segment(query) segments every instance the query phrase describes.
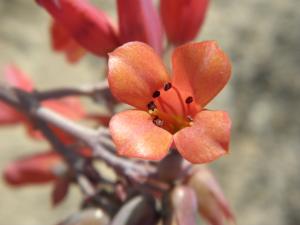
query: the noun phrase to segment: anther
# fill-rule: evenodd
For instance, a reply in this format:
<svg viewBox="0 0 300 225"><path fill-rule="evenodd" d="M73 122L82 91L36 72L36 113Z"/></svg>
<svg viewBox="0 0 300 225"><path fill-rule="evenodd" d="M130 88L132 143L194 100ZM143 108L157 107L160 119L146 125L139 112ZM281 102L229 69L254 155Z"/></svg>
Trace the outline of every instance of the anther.
<svg viewBox="0 0 300 225"><path fill-rule="evenodd" d="M153 98L156 98L160 96L160 91L155 91L152 95Z"/></svg>
<svg viewBox="0 0 300 225"><path fill-rule="evenodd" d="M154 102L152 101L147 104L148 110L153 110L157 108Z"/></svg>
<svg viewBox="0 0 300 225"><path fill-rule="evenodd" d="M185 103L188 104L192 103L193 101L193 97L190 96L186 98Z"/></svg>
<svg viewBox="0 0 300 225"><path fill-rule="evenodd" d="M164 121L160 119L160 118L156 116L153 120L153 122L156 126L161 127L164 125Z"/></svg>
<svg viewBox="0 0 300 225"><path fill-rule="evenodd" d="M165 83L164 86L164 90L167 91L172 88L172 84L169 82L167 83Z"/></svg>
<svg viewBox="0 0 300 225"><path fill-rule="evenodd" d="M190 122L194 121L193 120L192 116L189 115L185 118Z"/></svg>

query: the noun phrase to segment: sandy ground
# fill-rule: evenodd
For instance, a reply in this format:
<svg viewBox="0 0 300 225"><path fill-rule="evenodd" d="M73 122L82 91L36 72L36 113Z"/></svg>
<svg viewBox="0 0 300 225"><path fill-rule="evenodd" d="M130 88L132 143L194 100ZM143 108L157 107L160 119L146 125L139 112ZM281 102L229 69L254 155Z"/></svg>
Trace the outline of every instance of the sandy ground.
<svg viewBox="0 0 300 225"><path fill-rule="evenodd" d="M299 29L300 17L299 10L300 4L299 0L246 0L242 1L236 0L225 1L215 0L212 4L204 27L198 40L215 39L229 53L234 65L233 77L225 91L209 106L213 109L223 109L230 112L233 122L233 130L231 148L231 154L215 162L211 165L235 211L240 225L300 225L300 194L299 190L300 180L299 146L300 122L299 116L300 110L299 99L300 81L299 76L300 66ZM51 52L48 35L49 16L31 1L25 0L0 0L0 68L12 62L17 64L31 75L37 86L41 89L67 85L76 85L93 82L100 80L103 62L97 58L90 56L75 66L67 64L62 56ZM79 190L73 188L66 202L57 208L52 209L49 199L51 186L28 187L20 189L11 189L0 180L0 224L21 225L36 225L40 224L51 225L77 209L80 198ZM49 148L46 144L28 141L22 127L0 128L0 172L10 160L27 153L36 152ZM95 1L113 15L113 1Z"/></svg>

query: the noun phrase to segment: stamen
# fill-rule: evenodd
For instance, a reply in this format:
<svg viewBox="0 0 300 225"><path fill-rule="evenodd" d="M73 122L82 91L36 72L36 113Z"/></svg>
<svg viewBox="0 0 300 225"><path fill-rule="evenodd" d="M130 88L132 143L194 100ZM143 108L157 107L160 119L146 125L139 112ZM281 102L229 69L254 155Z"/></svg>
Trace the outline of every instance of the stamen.
<svg viewBox="0 0 300 225"><path fill-rule="evenodd" d="M190 122L194 121L193 120L192 116L190 115L189 115L185 118Z"/></svg>
<svg viewBox="0 0 300 225"><path fill-rule="evenodd" d="M153 122L156 126L161 127L164 125L164 121L160 119L160 118L156 116L155 118L154 116Z"/></svg>
<svg viewBox="0 0 300 225"><path fill-rule="evenodd" d="M177 95L179 99L181 106L183 114L184 115L186 115L186 111L183 99L179 91L176 87L173 86L172 88L173 88Z"/></svg>
<svg viewBox="0 0 300 225"><path fill-rule="evenodd" d="M148 110L153 110L157 108L154 102L152 101L147 104Z"/></svg>
<svg viewBox="0 0 300 225"><path fill-rule="evenodd" d="M193 98L194 97L190 96L186 98L185 103L188 104L192 103L193 102Z"/></svg>
<svg viewBox="0 0 300 225"><path fill-rule="evenodd" d="M165 83L164 86L164 90L167 91L172 88L172 84L169 82L167 83Z"/></svg>
<svg viewBox="0 0 300 225"><path fill-rule="evenodd" d="M154 92L152 96L154 98L156 98L160 96L160 90L159 92L158 90Z"/></svg>

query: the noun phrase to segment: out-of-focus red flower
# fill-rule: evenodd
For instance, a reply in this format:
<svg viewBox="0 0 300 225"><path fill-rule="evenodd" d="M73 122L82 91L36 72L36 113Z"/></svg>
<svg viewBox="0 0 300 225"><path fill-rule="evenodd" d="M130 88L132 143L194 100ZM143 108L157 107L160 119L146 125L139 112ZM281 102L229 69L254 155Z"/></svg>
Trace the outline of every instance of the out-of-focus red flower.
<svg viewBox="0 0 300 225"><path fill-rule="evenodd" d="M203 167L197 167L191 176L188 181L188 185L194 189L197 196L198 208L201 215L212 225L226 225L225 221L227 220L235 224L235 220L234 216L226 199L225 198L223 193L213 175L207 168Z"/></svg>
<svg viewBox="0 0 300 225"><path fill-rule="evenodd" d="M41 103L45 107L50 109L70 119L75 120L79 120L85 117L85 111L78 98L74 97L67 97L57 100L47 100ZM20 123L24 123L30 135L35 138L42 138L41 133L35 129L34 124L29 120L24 115L5 103L0 101L0 125L7 125ZM19 88L26 91L30 92L34 90L34 85L28 76L15 65L8 65L4 71L5 80L10 86ZM73 142L74 138L64 132L60 129L53 126L53 125L49 127L51 127L54 131L58 137L66 143Z"/></svg>
<svg viewBox="0 0 300 225"><path fill-rule="evenodd" d="M18 124L23 118L21 114L19 113L14 109L5 103L1 101L0 102L0 125L7 125Z"/></svg>
<svg viewBox="0 0 300 225"><path fill-rule="evenodd" d="M71 63L75 63L81 59L85 54L86 50L79 45L67 32L63 26L62 26L57 22L53 21L51 25L51 34L52 48L56 51L61 52L65 52L67 60Z"/></svg>
<svg viewBox="0 0 300 225"><path fill-rule="evenodd" d="M27 75L16 66L14 65L9 65L4 68L4 79L7 83L8 85L19 88L26 91L33 91L33 84L32 82ZM24 121L25 117L19 112L17 111L13 108L5 103L1 101L0 102L0 125L7 125L16 124Z"/></svg>
<svg viewBox="0 0 300 225"><path fill-rule="evenodd" d="M157 53L161 53L162 49L163 39L163 34L159 16L158 12L154 6L152 0L118 0L117 3L118 7L119 25L119 30L121 43L124 43L132 41L140 41L148 44L154 48Z"/></svg>
<svg viewBox="0 0 300 225"><path fill-rule="evenodd" d="M67 33L83 47L89 51L99 56L104 56L118 46L119 41L117 36L116 31L111 22L104 12L89 4L89 2L84 0L36 0L38 4L45 8L52 16L58 24L59 24L63 27Z"/></svg>
<svg viewBox="0 0 300 225"><path fill-rule="evenodd" d="M15 65L7 65L4 70L4 76L5 80L9 85L14 87L19 88L25 91L30 92L34 90L34 85L32 81L26 73L25 73L19 68Z"/></svg>
<svg viewBox="0 0 300 225"><path fill-rule="evenodd" d="M49 151L44 153L36 154L12 162L5 168L4 173L4 178L7 183L14 186L20 186L29 184L40 183L46 183L53 180L57 179L58 172L62 169L64 165L63 160L60 155L53 151Z"/></svg>
<svg viewBox="0 0 300 225"><path fill-rule="evenodd" d="M196 36L204 21L209 2L209 0L160 0L160 12L163 24L168 38L170 42L176 45L183 44L194 39Z"/></svg>
<svg viewBox="0 0 300 225"><path fill-rule="evenodd" d="M177 48L173 51L172 62L173 68L172 77L169 76L161 60L149 46L140 42L130 42L118 48L109 55L108 76L109 85L113 95L119 100L137 108L136 110L130 110L114 115L110 122L110 130L119 154L130 157L134 157L152 160L160 160L166 155L173 142L180 153L184 158L194 163L205 163L216 159L228 152L231 122L226 112L205 110L205 107L219 92L225 85L231 76L231 63L225 54L213 40L199 43L190 43Z"/></svg>
<svg viewBox="0 0 300 225"><path fill-rule="evenodd" d="M52 150L41 153L31 155L14 161L7 165L3 173L4 178L7 183L13 186L22 186L32 184L40 184L45 183L59 179L66 174L67 168L62 157L55 151ZM91 153L90 149L86 148L81 148L78 153L84 157L89 158L91 157Z"/></svg>
<svg viewBox="0 0 300 225"><path fill-rule="evenodd" d="M61 51L65 53L69 62L74 63L78 61L84 54L86 50L100 56L105 56L121 44L131 41L139 41L144 42L150 45L160 54L162 50L163 38L163 32L158 12L154 6L152 0L130 0L126 1L122 0L117 0L119 28L119 31L116 30L105 14L87 1L77 0L35 0L51 14L55 21L51 26L51 32L52 46L55 51Z"/></svg>

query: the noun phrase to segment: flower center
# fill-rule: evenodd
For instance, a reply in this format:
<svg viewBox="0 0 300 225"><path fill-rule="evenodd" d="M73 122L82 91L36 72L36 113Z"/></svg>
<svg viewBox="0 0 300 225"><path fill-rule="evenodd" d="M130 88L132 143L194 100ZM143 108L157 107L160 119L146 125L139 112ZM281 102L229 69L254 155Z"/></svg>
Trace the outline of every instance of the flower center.
<svg viewBox="0 0 300 225"><path fill-rule="evenodd" d="M185 127L190 126L193 121L193 116L199 111L199 107L194 101L193 97L187 93L181 91L170 83L166 83L162 89L154 91L152 95L152 100L147 104L149 114L152 116L154 124L167 130L172 133L175 133L179 130Z"/></svg>

